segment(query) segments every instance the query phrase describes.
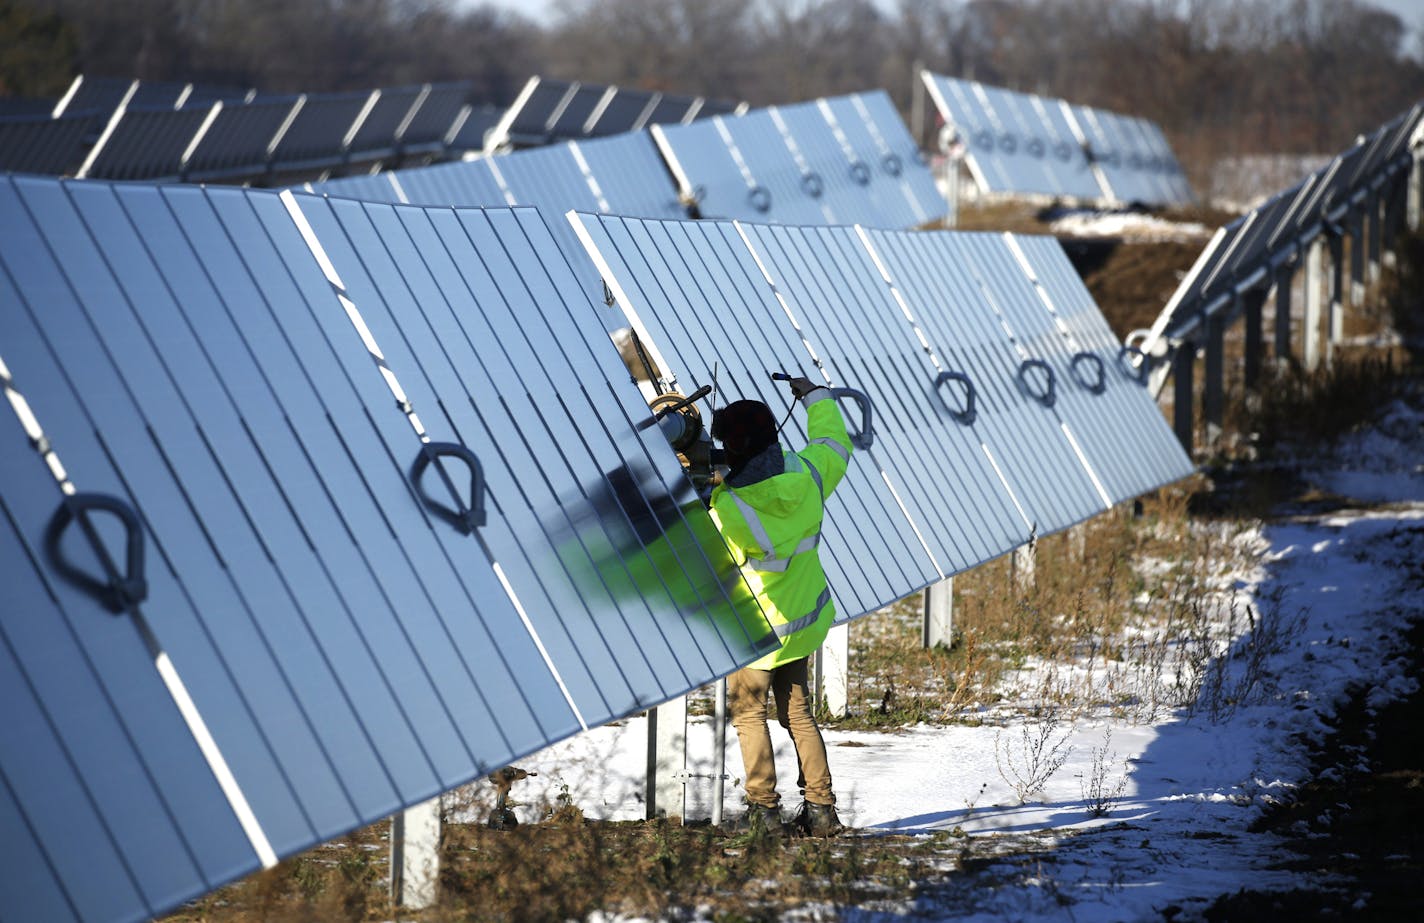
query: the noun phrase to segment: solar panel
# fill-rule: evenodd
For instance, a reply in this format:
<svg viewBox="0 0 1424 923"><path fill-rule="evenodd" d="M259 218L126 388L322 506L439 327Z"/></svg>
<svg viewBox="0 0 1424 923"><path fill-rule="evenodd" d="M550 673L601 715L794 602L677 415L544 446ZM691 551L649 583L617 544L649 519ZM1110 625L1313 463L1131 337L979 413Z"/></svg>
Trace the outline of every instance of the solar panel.
<svg viewBox="0 0 1424 923"><path fill-rule="evenodd" d="M116 112L76 175L88 178L126 180L178 179L181 174L184 155L210 118L211 111L203 109L146 109L124 108Z"/></svg>
<svg viewBox="0 0 1424 923"><path fill-rule="evenodd" d="M602 331L578 321L587 308L548 231L533 211L460 213L220 188L131 186L5 178L0 191L8 220L0 231L0 338L8 365L78 488L116 496L134 510L148 546L145 598L134 603L230 768L232 781L214 803L211 770L193 764L194 738L178 732L133 618L87 625L96 601L57 577L34 545L60 494L40 490L29 437L4 414L0 529L7 599L27 600L54 584L21 625L3 606L0 658L16 658L37 637L49 658L70 658L63 702L41 686L7 691L18 723L44 705L55 735L90 734L96 758L68 758L90 792L79 792L43 735L5 736L0 816L33 815L24 831L59 856L46 878L17 858L0 872L0 891L21 907L133 907L132 916L155 916L256 866L258 839L269 844L264 864L423 799L575 731L681 693L764 653L775 641L656 427ZM488 493L442 494L436 472L473 477L446 457L458 442L476 452ZM61 722L54 718L94 679L111 686L112 715L91 699ZM233 791L250 807L251 822L234 835ZM116 720L134 724L137 742L111 746ZM94 810L121 822L95 836ZM123 768L152 757L151 781ZM77 641L92 658L87 673L71 649ZM130 866L114 867L115 837ZM80 543L71 566L90 567Z"/></svg>
<svg viewBox="0 0 1424 923"><path fill-rule="evenodd" d="M1149 121L1033 95L921 71L921 78L945 123L957 133L965 145L965 163L982 192L1042 195L1164 204L1192 201L1192 192L1159 127Z"/></svg>
<svg viewBox="0 0 1424 923"><path fill-rule="evenodd" d="M614 89L613 95L603 101L602 107L590 114L590 124L586 125L585 132L591 136L603 136L638 130L644 126L646 116L652 107L656 93L619 87Z"/></svg>
<svg viewBox="0 0 1424 923"><path fill-rule="evenodd" d="M972 427L1039 536L1059 531L1102 511L1107 504L1063 429L1058 415L1045 399L1048 393L1040 367L1024 364L1035 358L1005 328L1003 308L1014 293L980 261L980 248L1004 246L999 235L867 231L866 238L904 302L906 324L917 330L939 373L952 374L939 386L942 399L967 417L972 394Z"/></svg>
<svg viewBox="0 0 1424 923"><path fill-rule="evenodd" d="M301 97L300 104L275 142L270 156L272 169L276 171L295 171L328 169L342 164L349 134L368 104L371 96L370 91L338 94L312 94Z"/></svg>
<svg viewBox="0 0 1424 923"><path fill-rule="evenodd" d="M813 102L773 108L768 110L798 162L803 192L817 192L816 198L830 223L862 223L872 226L904 227L915 222L904 206L904 202L891 195L879 194L886 183L875 183L875 175L868 166L858 160L827 119L819 103Z"/></svg>
<svg viewBox="0 0 1424 923"><path fill-rule="evenodd" d="M99 126L99 116L92 114L73 114L51 118L47 115L6 118L0 121L0 171L61 175L70 174L82 163L88 139Z"/></svg>
<svg viewBox="0 0 1424 923"><path fill-rule="evenodd" d="M845 137L858 162L864 163L871 172L873 187L883 183L894 189L895 209L905 208L910 220L896 225L902 227L916 226L942 218L947 212L947 203L939 194L928 169L922 162L906 129L883 91L823 99L823 109Z"/></svg>
<svg viewBox="0 0 1424 923"><path fill-rule="evenodd" d="M764 195L769 206L759 218L764 221L806 225L836 223L837 218L824 200L824 180L810 168L804 157L790 147L771 110L755 109L739 117L716 117L712 120L735 157L744 162L757 187L753 193ZM745 200L750 207L721 217L753 218L762 211L754 195Z"/></svg>
<svg viewBox="0 0 1424 923"><path fill-rule="evenodd" d="M493 151L509 146L521 147L542 145L550 140L550 123L560 110L565 99L577 89L578 84L535 76L530 78L514 101L490 133L485 150Z"/></svg>
<svg viewBox="0 0 1424 923"><path fill-rule="evenodd" d="M350 133L345 145L351 162L389 158L396 153L399 133L422 97L423 86L408 86L374 90L367 109L354 131Z"/></svg>
<svg viewBox="0 0 1424 923"><path fill-rule="evenodd" d="M599 199L598 210L625 215L665 218L687 218L686 208L679 199L677 189L648 132L637 131L600 139L572 142L572 149L585 168ZM566 224L560 216L555 227Z"/></svg>
<svg viewBox="0 0 1424 923"><path fill-rule="evenodd" d="M764 399L773 409L786 407L790 400L783 387L769 380L769 370L795 371L812 367L802 331L792 324L774 289L733 223L715 221L679 222L611 216L572 215L575 225L616 297L622 325L636 332L659 371L685 393L717 381L721 402L742 397ZM848 618L874 610L944 577L868 452L857 452L825 523L821 555L840 617ZM805 445L804 418L792 413L784 441L794 446ZM854 408L848 412L852 433L863 423ZM859 388L863 382L848 381L835 384Z"/></svg>
<svg viewBox="0 0 1424 923"><path fill-rule="evenodd" d="M471 88L467 82L440 84L427 84L423 89L423 94L400 131L400 148L403 155L435 153L442 149L448 137L460 118ZM483 137L471 147L478 148L483 146Z"/></svg>
<svg viewBox="0 0 1424 923"><path fill-rule="evenodd" d="M563 140L582 137L587 134L585 127L611 89L601 85L575 84L575 88L561 101L560 107L552 117L548 129L551 140Z"/></svg>
<svg viewBox="0 0 1424 923"><path fill-rule="evenodd" d="M502 110L490 105L466 106L449 136L449 148L451 153L481 151L485 149L488 135L497 125L502 115Z"/></svg>
<svg viewBox="0 0 1424 923"><path fill-rule="evenodd" d="M698 98L689 96L663 93L659 95L643 123L646 127L656 124L681 124L691 121L700 107Z"/></svg>
<svg viewBox="0 0 1424 923"><path fill-rule="evenodd" d="M65 94L54 107L53 115L57 117L64 114L96 113L106 119L134 92L138 81L126 79L94 77L80 74L76 76Z"/></svg>
<svg viewBox="0 0 1424 923"><path fill-rule="evenodd" d="M268 151L297 104L296 96L236 105L219 103L215 114L197 141L188 151L183 163L183 174L186 181L198 182L260 176L266 172Z"/></svg>

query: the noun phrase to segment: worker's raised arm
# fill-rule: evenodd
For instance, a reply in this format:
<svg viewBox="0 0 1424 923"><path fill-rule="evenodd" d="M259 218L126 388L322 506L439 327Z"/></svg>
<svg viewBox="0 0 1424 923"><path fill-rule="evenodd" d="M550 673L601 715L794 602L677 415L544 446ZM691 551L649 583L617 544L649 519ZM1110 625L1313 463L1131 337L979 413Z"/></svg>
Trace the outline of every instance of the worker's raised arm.
<svg viewBox="0 0 1424 923"><path fill-rule="evenodd" d="M820 475L825 495L829 496L845 474L852 451L852 444L840 409L828 388L816 385L803 377L791 381L792 391L806 409L808 417L807 427L809 444L797 454L815 467Z"/></svg>

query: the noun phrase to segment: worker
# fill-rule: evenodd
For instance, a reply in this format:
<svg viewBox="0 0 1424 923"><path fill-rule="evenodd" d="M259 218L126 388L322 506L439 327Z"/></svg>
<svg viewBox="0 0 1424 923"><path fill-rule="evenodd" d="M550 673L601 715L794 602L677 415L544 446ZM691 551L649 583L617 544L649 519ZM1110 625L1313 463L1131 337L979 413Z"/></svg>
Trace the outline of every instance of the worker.
<svg viewBox="0 0 1424 923"><path fill-rule="evenodd" d="M837 814L825 746L813 714L808 679L808 658L823 642L836 615L817 550L826 499L845 475L852 448L843 417L829 390L801 377L789 380L792 394L806 408L810 441L799 453L782 452L775 416L765 402L740 399L715 412L711 435L723 445L728 471L710 497L711 515L741 566L742 571L782 646L728 678L728 699L743 758L748 827L783 833L766 702L768 690L773 694L779 723L790 732L797 755L802 804L791 824L807 835L831 836L843 829Z"/></svg>

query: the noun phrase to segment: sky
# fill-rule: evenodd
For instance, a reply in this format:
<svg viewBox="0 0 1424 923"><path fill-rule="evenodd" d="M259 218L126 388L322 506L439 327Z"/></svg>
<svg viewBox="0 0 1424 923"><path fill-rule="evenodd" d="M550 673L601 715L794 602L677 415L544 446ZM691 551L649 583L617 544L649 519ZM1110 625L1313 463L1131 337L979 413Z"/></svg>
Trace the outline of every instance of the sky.
<svg viewBox="0 0 1424 923"><path fill-rule="evenodd" d="M891 912L865 912L856 919L893 919L900 911L960 922L998 919L1098 921L1157 918L1169 905L1200 913L1216 897L1247 887L1258 890L1321 885L1279 867L1282 857L1273 835L1248 832L1252 821L1308 779L1311 741L1319 742L1352 683L1367 681L1372 710L1416 689L1405 674L1397 589L1403 563L1424 558L1424 399L1394 403L1374 425L1303 465L1320 489L1356 498L1360 506L1264 525L1239 537L1257 552L1249 569L1224 575L1222 587L1261 607L1280 592L1293 628L1262 670L1274 689L1216 722L1178 710L1138 721L1092 712L1050 729L1065 762L1025 803L999 760L1040 727L1008 712L983 726L917 727L887 733L826 731L841 818L861 832L925 835L958 829L977 844L1026 835L1042 849L1031 875L1011 861L985 872L993 888L967 882L907 898ZM539 819L535 805L552 803L564 788L587 816L613 820L641 818L647 725L637 718L577 736L519 763L539 774L515 788L525 823ZM711 774L712 719L694 717L688 736L693 773ZM789 739L773 724L784 809L789 812L799 801L786 769L795 765ZM1097 772L1114 795L1106 816L1092 817L1084 784ZM690 817L711 816L710 782L692 783ZM742 773L734 733L728 733L728 773ZM740 812L739 791L729 786L726 813Z"/></svg>

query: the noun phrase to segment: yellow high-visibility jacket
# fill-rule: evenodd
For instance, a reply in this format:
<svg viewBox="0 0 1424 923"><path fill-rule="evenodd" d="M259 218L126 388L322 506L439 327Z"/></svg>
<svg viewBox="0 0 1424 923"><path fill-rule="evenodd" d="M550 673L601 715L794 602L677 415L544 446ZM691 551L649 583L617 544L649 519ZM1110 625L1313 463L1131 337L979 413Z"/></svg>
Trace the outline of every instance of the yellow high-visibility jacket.
<svg viewBox="0 0 1424 923"><path fill-rule="evenodd" d="M781 642L781 647L749 666L765 670L808 656L822 644L836 615L818 552L825 498L832 493L846 472L852 447L841 411L827 389L818 389L801 398L808 414L809 444L798 453L784 452L785 472L745 486L718 485L711 495L711 515L736 556L746 559L741 570Z"/></svg>

